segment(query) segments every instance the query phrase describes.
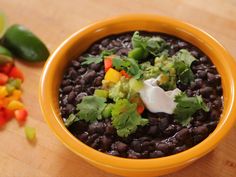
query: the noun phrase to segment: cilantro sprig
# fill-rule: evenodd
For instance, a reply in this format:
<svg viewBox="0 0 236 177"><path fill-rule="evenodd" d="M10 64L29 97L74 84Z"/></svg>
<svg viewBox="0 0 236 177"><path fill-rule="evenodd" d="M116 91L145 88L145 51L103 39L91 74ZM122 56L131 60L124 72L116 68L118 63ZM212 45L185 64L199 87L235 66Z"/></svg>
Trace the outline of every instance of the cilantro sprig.
<svg viewBox="0 0 236 177"><path fill-rule="evenodd" d="M82 102L77 105L76 109L79 111L77 115L78 115L79 119L84 120L87 122L92 122L97 120L101 120L102 118L102 112L106 106L108 104L104 103L106 102L106 99L102 97L94 96L87 96L83 98Z"/></svg>
<svg viewBox="0 0 236 177"><path fill-rule="evenodd" d="M185 84L189 84L190 82L194 80L194 75L191 69L191 66L192 62L196 60L196 58L192 56L190 52L189 53L186 49L182 49L176 53L177 54L173 56L174 62L175 67L177 76L180 81L181 82Z"/></svg>
<svg viewBox="0 0 236 177"><path fill-rule="evenodd" d="M144 119L137 113L136 109L137 105L135 103L131 103L126 99L120 99L114 104L112 112L112 124L117 130L117 132L118 136L122 137L126 137L135 132L138 127L139 126L143 126L147 124L148 123L148 119Z"/></svg>
<svg viewBox="0 0 236 177"><path fill-rule="evenodd" d="M126 57L120 58L122 57L117 56L113 58L112 63L113 67L118 70L125 70L128 74L132 76L136 79L140 79L142 76L142 71L139 66L137 62L134 59Z"/></svg>
<svg viewBox="0 0 236 177"><path fill-rule="evenodd" d="M95 56L93 55L89 55L84 57L85 61L82 62L82 65L88 65L93 63L97 64L103 61L104 57L114 54L114 51L112 50L104 50L100 53L100 55Z"/></svg>
<svg viewBox="0 0 236 177"><path fill-rule="evenodd" d="M191 116L197 111L201 109L202 109L206 112L210 111L209 110L209 109L205 103L204 102L201 96L188 97L186 94L186 93L183 92L176 96L174 101L177 103L176 107L174 111L174 117L178 122L184 126L188 125L189 124L191 120Z"/></svg>
<svg viewBox="0 0 236 177"><path fill-rule="evenodd" d="M159 37L155 37L141 36L137 30L133 35L131 40L133 48L135 48L132 50L137 50L137 48L142 50L142 56L137 57L140 58L145 58L150 54L154 56L160 56L163 52L166 53L168 46L165 40Z"/></svg>

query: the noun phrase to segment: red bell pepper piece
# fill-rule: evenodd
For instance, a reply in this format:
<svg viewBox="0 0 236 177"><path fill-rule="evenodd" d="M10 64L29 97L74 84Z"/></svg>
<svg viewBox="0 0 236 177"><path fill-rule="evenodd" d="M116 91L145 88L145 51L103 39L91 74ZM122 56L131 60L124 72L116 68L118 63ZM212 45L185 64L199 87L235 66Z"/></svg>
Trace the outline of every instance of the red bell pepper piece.
<svg viewBox="0 0 236 177"><path fill-rule="evenodd" d="M112 55L110 56L108 56L104 58L104 64L105 72L107 72L112 66L112 60L114 56Z"/></svg>
<svg viewBox="0 0 236 177"><path fill-rule="evenodd" d="M22 72L15 66L11 69L11 70L9 74L9 77L17 78L21 80L22 80L22 83L24 81L24 77Z"/></svg>
<svg viewBox="0 0 236 177"><path fill-rule="evenodd" d="M20 123L18 124L24 124L25 120L26 121L28 114L27 110L25 109L18 109L20 110L15 110L14 112L16 120Z"/></svg>
<svg viewBox="0 0 236 177"><path fill-rule="evenodd" d="M5 85L6 84L8 80L8 76L6 74L2 73L0 73L0 85Z"/></svg>
<svg viewBox="0 0 236 177"><path fill-rule="evenodd" d="M3 65L0 65L0 72L4 73L8 75L11 70L13 66L13 64L11 63L7 63Z"/></svg>
<svg viewBox="0 0 236 177"><path fill-rule="evenodd" d="M125 70L121 70L120 72L123 76L127 78L131 78L131 77Z"/></svg>

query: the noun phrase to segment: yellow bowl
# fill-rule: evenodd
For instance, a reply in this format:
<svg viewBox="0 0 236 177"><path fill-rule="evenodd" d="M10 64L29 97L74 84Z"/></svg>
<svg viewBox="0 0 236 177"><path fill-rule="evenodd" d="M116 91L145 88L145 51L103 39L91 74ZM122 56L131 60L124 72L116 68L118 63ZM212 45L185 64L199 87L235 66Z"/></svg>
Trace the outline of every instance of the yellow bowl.
<svg viewBox="0 0 236 177"><path fill-rule="evenodd" d="M227 133L233 125L236 117L236 102L235 98L236 90L236 75L234 72L236 65L234 60L230 55L213 37L199 29L191 25L171 18L154 15L140 14L135 15L125 15L102 21L95 23L84 28L75 33L62 43L49 58L44 68L41 78L39 96L41 108L45 119L49 126L62 143L75 153L93 165L108 172L120 175L137 177L142 176L156 176L170 173L180 169L190 164L199 158L203 156L213 149ZM215 130L203 141L197 145L185 151L178 154L160 158L148 159L130 159L111 156L93 149L80 141L70 133L64 125L59 113L58 96L58 89L64 72L70 60L84 52L88 47L96 41L106 36L136 30L140 30L152 32L161 32L176 36L189 42L196 46L208 55L217 68L218 71L222 77L222 81L224 100L224 109L219 123Z"/></svg>

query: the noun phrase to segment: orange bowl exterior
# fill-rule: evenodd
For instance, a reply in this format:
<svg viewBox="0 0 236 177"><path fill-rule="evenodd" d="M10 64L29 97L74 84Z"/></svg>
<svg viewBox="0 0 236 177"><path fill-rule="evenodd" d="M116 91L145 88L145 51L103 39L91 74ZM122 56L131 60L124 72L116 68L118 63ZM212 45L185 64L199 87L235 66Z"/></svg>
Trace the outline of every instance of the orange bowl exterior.
<svg viewBox="0 0 236 177"><path fill-rule="evenodd" d="M154 15L138 14L121 16L95 23L84 28L75 33L63 42L50 57L45 65L40 82L39 97L41 108L46 122L61 142L72 151L93 165L108 172L125 176L157 176L170 173L182 168L188 165L209 152L215 147L226 134L234 124L236 113L236 105L235 101L236 87L236 76L234 72L236 65L234 60L230 55L212 36L191 25L171 18ZM150 159L130 159L111 156L93 149L80 141L70 133L64 125L59 113L58 96L58 89L64 72L70 61L83 52L92 44L96 41L107 36L136 30L152 32L161 32L176 36L193 44L207 54L215 65L222 78L222 82L224 99L224 107L219 124L213 132L203 141L197 145L183 152L166 157Z"/></svg>

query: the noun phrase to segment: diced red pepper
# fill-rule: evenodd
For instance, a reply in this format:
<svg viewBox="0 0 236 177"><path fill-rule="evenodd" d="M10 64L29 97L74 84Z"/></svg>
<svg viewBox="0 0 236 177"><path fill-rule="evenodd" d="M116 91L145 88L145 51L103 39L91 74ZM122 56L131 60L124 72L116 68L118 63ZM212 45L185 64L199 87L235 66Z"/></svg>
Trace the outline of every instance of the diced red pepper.
<svg viewBox="0 0 236 177"><path fill-rule="evenodd" d="M14 112L13 111L6 108L4 110L5 117L7 121L11 120L14 116Z"/></svg>
<svg viewBox="0 0 236 177"><path fill-rule="evenodd" d="M0 72L4 73L8 75L11 70L13 66L13 64L11 63L7 63L3 65L0 65Z"/></svg>
<svg viewBox="0 0 236 177"><path fill-rule="evenodd" d="M142 114L145 108L145 107L141 99L142 98L137 97L132 98L130 99L131 103L137 103L137 108L136 109L139 114Z"/></svg>
<svg viewBox="0 0 236 177"><path fill-rule="evenodd" d="M112 55L110 56L108 56L104 58L104 64L105 72L107 72L112 66L112 60L114 56Z"/></svg>
<svg viewBox="0 0 236 177"><path fill-rule="evenodd" d="M18 109L20 110L15 110L14 112L16 120L21 124L22 124L26 121L28 114L27 110L25 109Z"/></svg>
<svg viewBox="0 0 236 177"><path fill-rule="evenodd" d="M124 70L121 70L120 72L123 76L127 78L131 78L128 73Z"/></svg>
<svg viewBox="0 0 236 177"><path fill-rule="evenodd" d="M11 70L9 74L9 77L17 78L21 80L22 80L22 83L24 81L24 77L22 72L15 66L11 69Z"/></svg>
<svg viewBox="0 0 236 177"><path fill-rule="evenodd" d="M5 85L6 84L8 80L8 76L6 74L2 73L0 73L0 85Z"/></svg>

